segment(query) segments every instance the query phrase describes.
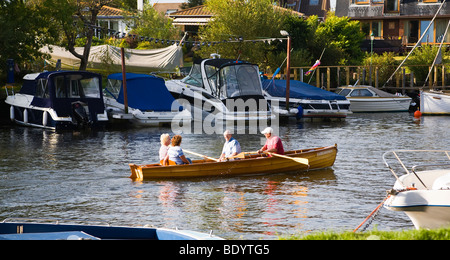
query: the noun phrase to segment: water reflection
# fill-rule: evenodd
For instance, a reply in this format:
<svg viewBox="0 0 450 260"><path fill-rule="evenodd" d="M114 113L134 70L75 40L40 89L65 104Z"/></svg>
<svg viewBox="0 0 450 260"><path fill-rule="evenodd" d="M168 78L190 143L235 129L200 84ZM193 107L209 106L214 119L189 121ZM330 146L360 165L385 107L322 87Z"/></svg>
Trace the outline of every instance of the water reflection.
<svg viewBox="0 0 450 260"><path fill-rule="evenodd" d="M448 149L450 141L444 137L449 135L450 117L423 117L417 120L407 113L387 114L353 114L342 122L305 122L301 124L287 124L280 127L280 136L284 141L285 149L294 149L332 145L336 142L339 148L334 168L322 171L242 177L146 181L136 182L129 179L129 163L148 163L158 161L159 135L165 132L170 133L170 128L156 128L98 132L66 132L60 133L39 129L20 127L0 127L0 219L8 217L47 217L81 219L97 219L116 224L152 225L172 228L176 227L214 233L226 238L247 239L275 238L279 235L314 230L353 230L384 198L386 190L392 187L395 180L384 166L381 157L384 152L395 149ZM183 148L199 152L217 158L224 142L222 135L192 135L183 136ZM413 228L411 221L405 215L382 210L374 222L381 230ZM244 151L253 151L261 147L261 135L235 135Z"/></svg>

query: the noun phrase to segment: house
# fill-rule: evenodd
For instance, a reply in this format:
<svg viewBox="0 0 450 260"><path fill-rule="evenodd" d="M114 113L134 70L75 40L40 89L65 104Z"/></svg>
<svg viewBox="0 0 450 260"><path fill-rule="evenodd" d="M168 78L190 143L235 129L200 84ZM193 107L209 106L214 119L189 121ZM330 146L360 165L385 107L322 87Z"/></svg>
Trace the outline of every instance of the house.
<svg viewBox="0 0 450 260"><path fill-rule="evenodd" d="M104 36L108 36L108 32L115 32L128 33L129 29L125 21L125 11L115 8L107 6L103 6L100 11L97 17L97 26L102 29L96 29L95 37L100 38Z"/></svg>
<svg viewBox="0 0 450 260"><path fill-rule="evenodd" d="M372 42L374 52L393 51L397 52L403 50L416 44L420 37L424 35L421 44L434 44L439 43L443 36L445 37L444 41L450 44L450 38L448 34L444 36L444 33L450 18L450 3L444 4L435 21L431 23L433 17L442 3L442 0L342 0L336 0L336 16L347 16L354 20L359 20L361 24L361 30L366 34L366 40L363 44L362 49L370 50ZM426 29L430 24L430 28L427 32Z"/></svg>
<svg viewBox="0 0 450 260"><path fill-rule="evenodd" d="M173 25L182 27L182 31L197 32L200 25L201 26L207 25L209 21L213 18L214 14L206 8L206 4L182 10L169 14L168 16L173 19ZM283 8L278 6L274 6L274 9L285 11L289 11L295 15L301 17L305 14L289 9Z"/></svg>
<svg viewBox="0 0 450 260"><path fill-rule="evenodd" d="M287 8L302 13L306 16L316 15L320 18L318 19L324 20L328 11L330 10L330 0L280 0L279 2L281 7Z"/></svg>
<svg viewBox="0 0 450 260"><path fill-rule="evenodd" d="M181 10L181 6L182 4L181 2L175 3L169 2L171 3L163 3L157 2L152 5L153 9L155 9L157 12L162 13L167 16L168 15L170 14Z"/></svg>

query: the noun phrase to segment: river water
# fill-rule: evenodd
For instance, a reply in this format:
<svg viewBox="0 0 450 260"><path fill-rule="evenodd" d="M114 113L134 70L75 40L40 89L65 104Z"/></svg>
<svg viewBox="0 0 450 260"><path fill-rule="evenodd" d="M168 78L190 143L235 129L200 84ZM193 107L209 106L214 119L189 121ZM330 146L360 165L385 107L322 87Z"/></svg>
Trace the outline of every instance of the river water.
<svg viewBox="0 0 450 260"><path fill-rule="evenodd" d="M11 217L52 218L79 220L99 220L115 225L149 225L209 232L227 239L275 239L280 236L326 230L341 231L354 230L383 199L386 190L391 188L395 180L382 161L382 154L388 150L401 149L449 149L450 117L424 117L418 120L408 113L384 113L380 114L351 114L343 122L310 122L282 124L278 132L284 143L285 150L326 146L338 144L338 153L335 165L330 169L293 174L279 174L245 177L144 181L134 181L128 178L130 171L127 163L150 163L158 160L159 134L170 132L171 128L150 128L93 132L59 132L15 126L0 126L0 219ZM218 158L224 141L222 135L184 134L182 148ZM382 209L368 229L391 230L413 229L413 225L405 214ZM261 135L250 135L236 134L235 138L240 141L243 151L253 151L261 147Z"/></svg>

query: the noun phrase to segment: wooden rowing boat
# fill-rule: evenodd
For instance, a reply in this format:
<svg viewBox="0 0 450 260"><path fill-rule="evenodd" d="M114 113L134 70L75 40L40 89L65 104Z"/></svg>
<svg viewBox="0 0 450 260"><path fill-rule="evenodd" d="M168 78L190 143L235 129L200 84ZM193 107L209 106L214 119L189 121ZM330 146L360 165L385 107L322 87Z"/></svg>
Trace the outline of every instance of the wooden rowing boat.
<svg viewBox="0 0 450 260"><path fill-rule="evenodd" d="M192 164L177 165L161 166L159 163L144 165L129 164L131 171L130 178L138 180L146 179L167 178L183 178L196 177L219 176L228 176L275 173L304 171L308 170L319 169L330 167L334 164L337 152L337 144L333 146L289 151L284 154L292 158L304 158L309 160L309 166L289 158L273 156L269 157L253 153L245 153L245 159L231 160L233 161L217 162L209 159L197 160L193 160Z"/></svg>

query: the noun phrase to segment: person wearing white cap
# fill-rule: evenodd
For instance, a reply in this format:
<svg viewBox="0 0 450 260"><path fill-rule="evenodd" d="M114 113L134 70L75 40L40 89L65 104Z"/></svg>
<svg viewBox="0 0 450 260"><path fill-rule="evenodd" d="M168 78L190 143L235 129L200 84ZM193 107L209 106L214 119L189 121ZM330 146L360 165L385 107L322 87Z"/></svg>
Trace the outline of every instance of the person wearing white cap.
<svg viewBox="0 0 450 260"><path fill-rule="evenodd" d="M266 139L266 142L264 146L259 150L258 149L258 153L264 153L262 152L271 153L275 153L279 154L284 155L284 150L283 145L281 139L277 136L273 135L273 129L270 127L266 127L261 133L265 135Z"/></svg>
<svg viewBox="0 0 450 260"><path fill-rule="evenodd" d="M235 139L232 136L231 132L227 129L223 134L224 137L226 141L224 144L223 148L219 161L223 161L228 160L228 158L236 155L240 153L241 153L241 148L239 142Z"/></svg>

